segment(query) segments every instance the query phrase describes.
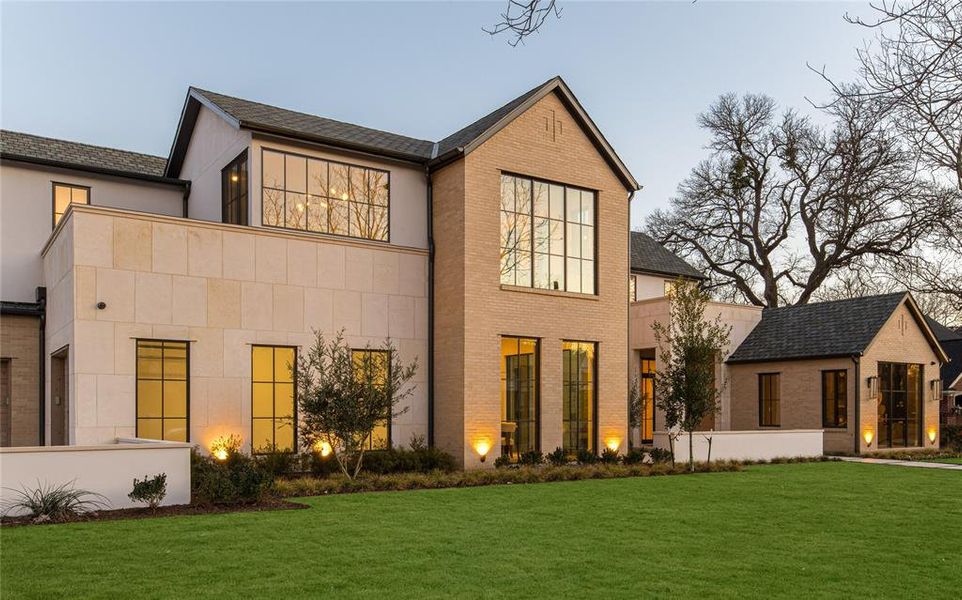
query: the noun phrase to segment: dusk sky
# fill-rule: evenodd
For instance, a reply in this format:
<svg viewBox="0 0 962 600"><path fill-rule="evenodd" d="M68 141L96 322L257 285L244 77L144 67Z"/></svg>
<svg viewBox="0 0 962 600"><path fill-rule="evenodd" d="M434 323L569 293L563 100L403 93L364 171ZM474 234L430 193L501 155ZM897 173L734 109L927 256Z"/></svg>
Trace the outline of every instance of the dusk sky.
<svg viewBox="0 0 962 600"><path fill-rule="evenodd" d="M862 43L867 31L843 22L844 12L865 12L865 3L722 3L672 3L560 3L564 13L521 47L509 47L506 36L492 38L480 29L495 22L504 3L307 3L181 4L176 3L54 4L2 3L2 84L0 118L2 128L167 156L188 85L425 139L438 140L556 74L562 75L643 186L633 205L632 225L638 227L653 208L665 205L680 181L704 155L705 134L697 128L696 117L722 92L767 92L783 105L810 110L806 97L822 99L828 96L826 86L805 64L825 65L831 74L845 80L853 74L855 48Z"/></svg>

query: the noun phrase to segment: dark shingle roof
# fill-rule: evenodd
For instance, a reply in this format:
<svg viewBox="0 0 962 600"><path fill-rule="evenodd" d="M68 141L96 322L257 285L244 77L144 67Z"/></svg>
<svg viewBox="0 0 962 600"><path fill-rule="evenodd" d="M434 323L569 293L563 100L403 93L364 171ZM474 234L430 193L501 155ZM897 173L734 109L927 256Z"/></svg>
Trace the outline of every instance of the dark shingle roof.
<svg viewBox="0 0 962 600"><path fill-rule="evenodd" d="M962 334L940 323L929 317L926 317L926 321L929 327L933 332L937 340L941 342L962 340Z"/></svg>
<svg viewBox="0 0 962 600"><path fill-rule="evenodd" d="M289 133L294 136L339 145L346 145L381 153L386 153L417 161L425 161L431 158L434 142L427 141L285 109L195 88L190 88L195 92L238 121L243 127Z"/></svg>
<svg viewBox="0 0 962 600"><path fill-rule="evenodd" d="M630 253L630 268L632 272L643 272L686 277L700 279L705 279L705 276L682 259L668 250L654 239L642 232L632 231L630 240L631 244Z"/></svg>
<svg viewBox="0 0 962 600"><path fill-rule="evenodd" d="M758 324L729 358L727 363L752 362L853 355L862 353L875 337L893 312L906 296L905 292L794 306L765 309Z"/></svg>
<svg viewBox="0 0 962 600"><path fill-rule="evenodd" d="M116 173L122 175L145 176L155 178L164 177L167 158L116 149L10 131L3 129L0 133L0 156L9 159L83 169Z"/></svg>

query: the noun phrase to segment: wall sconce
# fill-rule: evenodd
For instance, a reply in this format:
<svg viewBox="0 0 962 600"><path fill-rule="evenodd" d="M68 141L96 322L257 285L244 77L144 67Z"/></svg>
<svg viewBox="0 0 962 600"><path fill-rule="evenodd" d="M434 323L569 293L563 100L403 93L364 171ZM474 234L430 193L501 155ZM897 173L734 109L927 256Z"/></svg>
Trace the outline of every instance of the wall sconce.
<svg viewBox="0 0 962 600"><path fill-rule="evenodd" d="M874 438L874 431L870 429L866 429L863 433L863 438L866 444L866 446L870 447Z"/></svg>
<svg viewBox="0 0 962 600"><path fill-rule="evenodd" d="M930 387L932 394L932 401L940 401L943 393L942 387L942 383L941 379L934 379L930 381Z"/></svg>
<svg viewBox="0 0 962 600"><path fill-rule="evenodd" d="M878 384L879 378L876 376L871 376L867 378L867 384L869 391L869 398L876 398L878 395Z"/></svg>
<svg viewBox="0 0 962 600"><path fill-rule="evenodd" d="M936 428L933 427L928 430L928 436L930 443L934 445L936 441L937 437L937 432Z"/></svg>
<svg viewBox="0 0 962 600"><path fill-rule="evenodd" d="M482 440L475 443L475 449L479 456L480 462L484 463L487 455L490 450L490 445L486 440Z"/></svg>
<svg viewBox="0 0 962 600"><path fill-rule="evenodd" d="M613 452L617 452L620 446L620 440L617 438L609 438L606 443L608 449Z"/></svg>

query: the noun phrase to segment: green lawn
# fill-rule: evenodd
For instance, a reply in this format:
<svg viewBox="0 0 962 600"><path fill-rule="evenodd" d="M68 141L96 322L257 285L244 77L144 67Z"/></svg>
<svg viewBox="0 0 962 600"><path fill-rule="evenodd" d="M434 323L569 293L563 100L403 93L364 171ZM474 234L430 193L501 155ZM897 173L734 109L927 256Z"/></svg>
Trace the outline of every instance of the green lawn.
<svg viewBox="0 0 962 600"><path fill-rule="evenodd" d="M927 462L934 462L950 464L962 464L962 457L947 457L944 458L927 459Z"/></svg>
<svg viewBox="0 0 962 600"><path fill-rule="evenodd" d="M17 598L291 598L314 597L421 598L428 597L511 598L546 597L637 598L649 596L917 597L954 599L962 585L962 476L954 471L843 463L812 463L753 467L743 472L306 498L311 509L2 529L0 536L0 596L5 600Z"/></svg>

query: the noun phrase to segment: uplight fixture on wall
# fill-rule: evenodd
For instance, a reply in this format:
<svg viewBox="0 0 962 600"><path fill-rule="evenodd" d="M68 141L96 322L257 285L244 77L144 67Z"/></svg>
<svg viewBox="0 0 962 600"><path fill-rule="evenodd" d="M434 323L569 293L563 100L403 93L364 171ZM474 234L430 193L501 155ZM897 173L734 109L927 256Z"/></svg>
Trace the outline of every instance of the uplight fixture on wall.
<svg viewBox="0 0 962 600"><path fill-rule="evenodd" d="M866 429L863 433L863 438L866 444L866 446L870 447L874 438L874 431L870 429Z"/></svg>
<svg viewBox="0 0 962 600"><path fill-rule="evenodd" d="M935 444L937 437L937 432L936 428L933 427L928 429L928 438L930 442L930 444Z"/></svg>
<svg viewBox="0 0 962 600"><path fill-rule="evenodd" d="M480 462L484 463L487 455L490 450L490 444L485 440L481 440L475 443L475 449L479 456Z"/></svg>
<svg viewBox="0 0 962 600"><path fill-rule="evenodd" d="M609 438L606 442L607 448L613 452L615 452L619 449L620 445L620 440L617 438Z"/></svg>

